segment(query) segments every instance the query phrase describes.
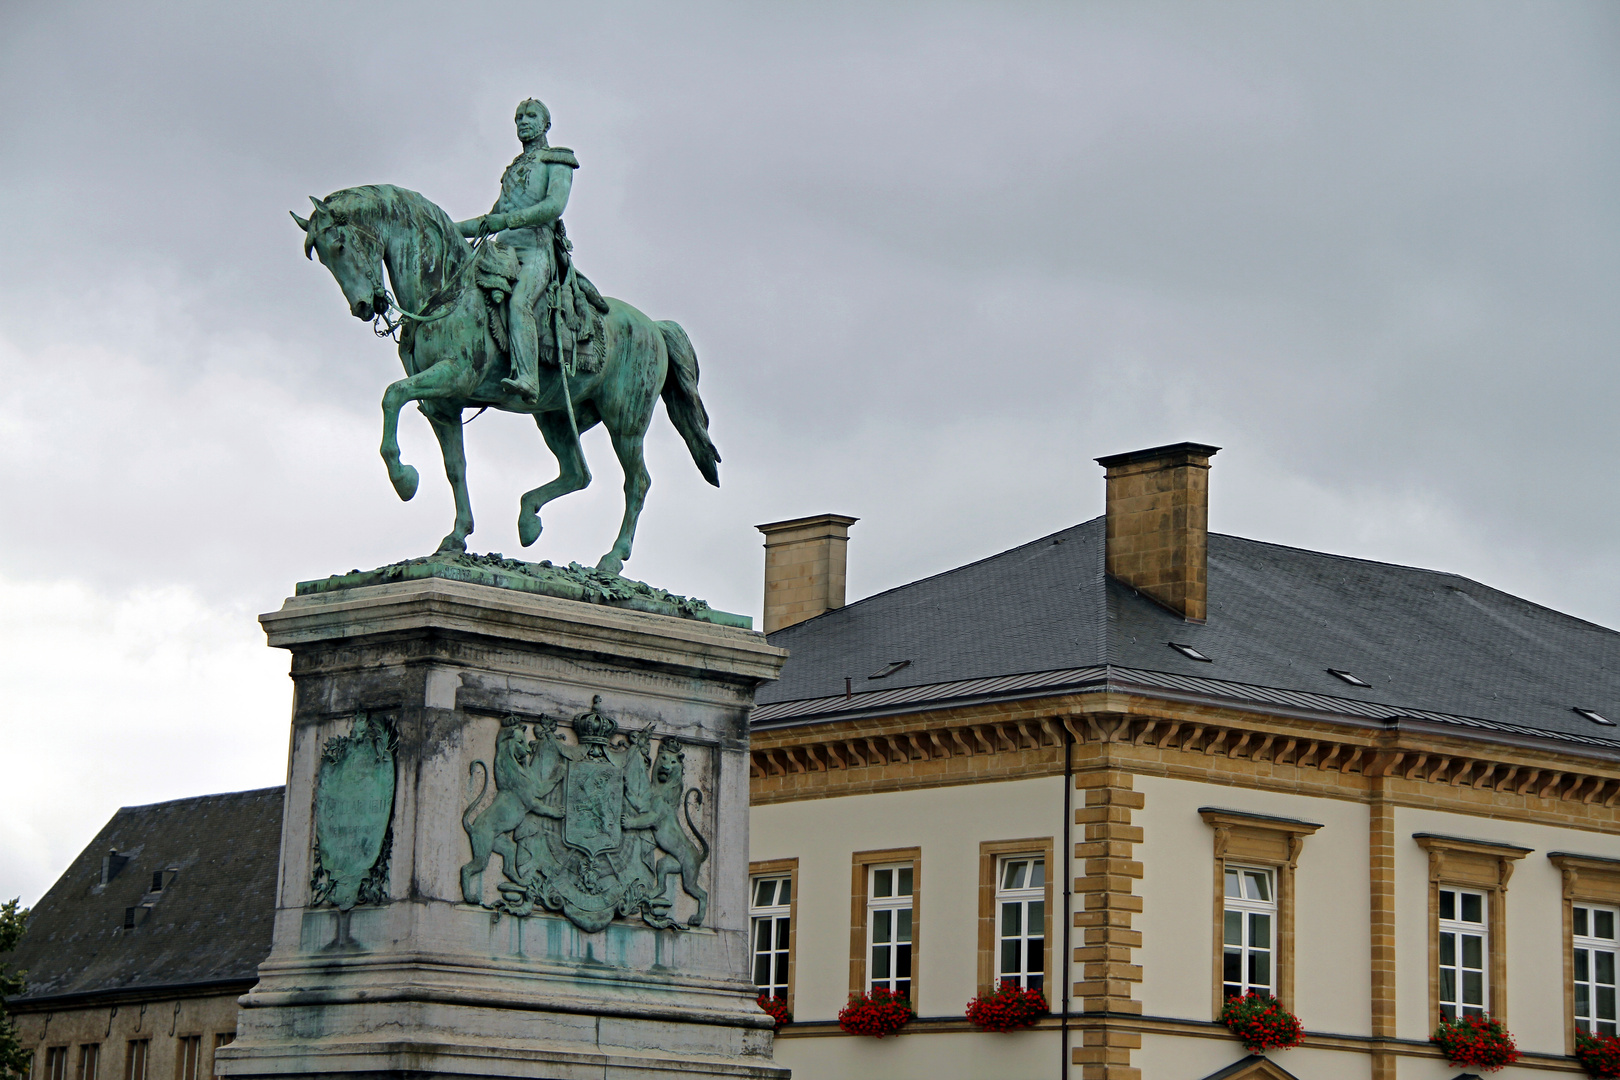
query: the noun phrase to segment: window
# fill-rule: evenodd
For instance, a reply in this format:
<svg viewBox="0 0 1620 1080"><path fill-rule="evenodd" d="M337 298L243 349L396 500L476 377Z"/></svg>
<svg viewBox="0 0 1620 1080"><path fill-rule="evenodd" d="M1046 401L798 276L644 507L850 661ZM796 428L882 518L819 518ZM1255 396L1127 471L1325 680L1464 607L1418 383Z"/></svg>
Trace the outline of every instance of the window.
<svg viewBox="0 0 1620 1080"><path fill-rule="evenodd" d="M1620 915L1615 909L1576 903L1573 907L1573 948L1574 1020L1576 1028L1582 1031L1611 1036L1617 1036L1616 989L1616 928Z"/></svg>
<svg viewBox="0 0 1620 1080"><path fill-rule="evenodd" d="M1001 858L996 898L997 924L997 986L1011 984L1022 988L1039 989L1044 987L1046 917L1046 863L1044 857L1026 856L1011 856Z"/></svg>
<svg viewBox="0 0 1620 1080"><path fill-rule="evenodd" d="M1486 1014L1508 1023L1506 932L1507 887L1517 862L1532 849L1490 841L1415 832L1412 839L1429 855L1429 888L1428 892L1430 1023L1436 1027L1443 1019Z"/></svg>
<svg viewBox="0 0 1620 1080"><path fill-rule="evenodd" d="M1213 662L1211 658L1192 646L1186 644L1174 642L1167 642L1169 646L1183 655L1190 659L1203 662Z"/></svg>
<svg viewBox="0 0 1620 1080"><path fill-rule="evenodd" d="M147 1064L149 1044L149 1039L130 1040L126 1046L125 1080L147 1080Z"/></svg>
<svg viewBox="0 0 1620 1080"><path fill-rule="evenodd" d="M215 1033L213 1041L214 1060L213 1065L213 1074L216 1078L220 1075L218 1068L218 1050L234 1042L235 1038L235 1031Z"/></svg>
<svg viewBox="0 0 1620 1080"><path fill-rule="evenodd" d="M177 1042L176 1067L176 1080L199 1080L198 1072L200 1063L201 1047L201 1035L181 1036Z"/></svg>
<svg viewBox="0 0 1620 1080"><path fill-rule="evenodd" d="M867 988L884 988L909 998L912 985L914 867L910 864L868 867L867 916L869 957Z"/></svg>
<svg viewBox="0 0 1620 1080"><path fill-rule="evenodd" d="M47 1047L45 1066L45 1080L67 1080L69 1047L65 1046Z"/></svg>
<svg viewBox="0 0 1620 1080"><path fill-rule="evenodd" d="M1274 959L1276 948L1277 902L1273 874L1270 869L1226 866L1224 877L1223 948L1223 998L1241 997L1252 992L1275 997Z"/></svg>
<svg viewBox="0 0 1620 1080"><path fill-rule="evenodd" d="M848 993L859 994L880 986L914 997L919 968L921 848L913 847L854 852L852 856ZM985 978L989 974L988 947L981 928L981 965ZM795 896L801 892L795 881ZM984 898L980 908L992 900Z"/></svg>
<svg viewBox="0 0 1620 1080"><path fill-rule="evenodd" d="M1328 672L1344 682L1357 687L1366 688L1371 688L1371 684L1349 671L1342 669L1327 668Z"/></svg>
<svg viewBox="0 0 1620 1080"><path fill-rule="evenodd" d="M1266 994L1292 1010L1296 878L1306 839L1324 827L1316 823L1241 810L1202 806L1197 813L1212 827L1214 860L1212 948L1212 1018L1219 1016L1226 1001L1250 993Z"/></svg>
<svg viewBox="0 0 1620 1080"><path fill-rule="evenodd" d="M750 910L753 942L752 951L754 981L761 995L787 1000L789 988L791 926L792 877L758 877L752 880L752 901Z"/></svg>
<svg viewBox="0 0 1620 1080"><path fill-rule="evenodd" d="M97 1080L100 1044L85 1044L80 1047L77 1067L76 1080Z"/></svg>
<svg viewBox="0 0 1620 1080"><path fill-rule="evenodd" d="M1485 893L1443 888L1439 891L1439 1002L1441 1014L1449 1020L1459 1016L1480 1016L1487 1013L1488 899Z"/></svg>

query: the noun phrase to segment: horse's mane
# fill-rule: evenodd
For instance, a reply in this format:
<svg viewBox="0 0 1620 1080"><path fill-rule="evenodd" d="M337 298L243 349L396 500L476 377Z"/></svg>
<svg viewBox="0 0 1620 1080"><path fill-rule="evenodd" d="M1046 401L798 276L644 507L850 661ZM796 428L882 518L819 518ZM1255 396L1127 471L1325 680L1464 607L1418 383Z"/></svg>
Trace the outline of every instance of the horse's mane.
<svg viewBox="0 0 1620 1080"><path fill-rule="evenodd" d="M371 227L386 223L414 230L425 236L435 236L445 253L446 269L452 273L462 267L469 254L469 248L454 222L442 208L417 192L392 185L383 184L359 186L341 190L327 197L325 202L334 215Z"/></svg>

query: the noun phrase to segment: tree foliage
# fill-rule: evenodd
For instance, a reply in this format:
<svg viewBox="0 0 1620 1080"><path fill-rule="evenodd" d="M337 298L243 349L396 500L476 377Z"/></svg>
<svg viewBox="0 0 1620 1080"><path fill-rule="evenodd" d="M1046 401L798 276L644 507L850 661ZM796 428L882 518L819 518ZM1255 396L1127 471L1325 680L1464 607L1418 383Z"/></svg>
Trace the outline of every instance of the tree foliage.
<svg viewBox="0 0 1620 1080"><path fill-rule="evenodd" d="M32 1054L21 1046L16 1029L6 1010L6 1000L24 990L26 972L11 970L12 965L0 961L0 1076L23 1076L28 1074ZM8 953L16 947L25 932L29 910L19 908L19 899L15 899L0 906L0 954Z"/></svg>

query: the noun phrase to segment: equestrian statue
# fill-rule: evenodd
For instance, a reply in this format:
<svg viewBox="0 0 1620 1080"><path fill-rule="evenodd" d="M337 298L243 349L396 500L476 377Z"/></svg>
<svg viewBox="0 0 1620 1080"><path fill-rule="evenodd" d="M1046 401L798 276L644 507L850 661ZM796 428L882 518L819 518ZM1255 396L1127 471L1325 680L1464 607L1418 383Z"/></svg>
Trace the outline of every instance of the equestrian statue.
<svg viewBox="0 0 1620 1080"><path fill-rule="evenodd" d="M384 393L382 455L398 497L409 501L418 490L419 472L401 461L397 432L399 413L407 402L417 401L439 441L457 512L452 531L439 543L439 552L462 553L474 526L465 474L463 413L490 408L532 415L559 466L559 477L521 496L518 521L519 541L529 547L542 532L540 509L551 500L586 487L591 479L578 436L599 422L605 425L624 472L625 510L617 540L596 566L616 575L630 557L636 525L651 483L643 455L644 438L659 396L704 478L717 487L719 454L708 434L708 417L698 392L699 366L687 333L674 321L654 321L624 301L602 295L574 265L562 218L578 161L571 150L548 145L549 109L536 99L521 102L514 117L523 150L503 173L500 195L489 214L458 223L419 193L389 185L366 185L315 198L310 218L291 215L305 233L305 256L318 258L337 280L353 315L396 339L407 377L391 384Z"/></svg>

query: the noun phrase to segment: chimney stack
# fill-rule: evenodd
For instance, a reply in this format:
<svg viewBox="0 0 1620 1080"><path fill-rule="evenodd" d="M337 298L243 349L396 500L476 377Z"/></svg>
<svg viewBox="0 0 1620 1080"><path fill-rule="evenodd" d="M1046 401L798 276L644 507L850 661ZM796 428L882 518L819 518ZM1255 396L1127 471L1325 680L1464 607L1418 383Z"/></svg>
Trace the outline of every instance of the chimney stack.
<svg viewBox="0 0 1620 1080"><path fill-rule="evenodd" d="M763 629L766 635L845 605L847 528L859 519L831 513L755 526L765 535L765 573Z"/></svg>
<svg viewBox="0 0 1620 1080"><path fill-rule="evenodd" d="M1095 459L1106 470L1106 572L1190 621L1205 622L1207 615L1208 474L1211 458L1220 448L1197 443L1182 443Z"/></svg>

